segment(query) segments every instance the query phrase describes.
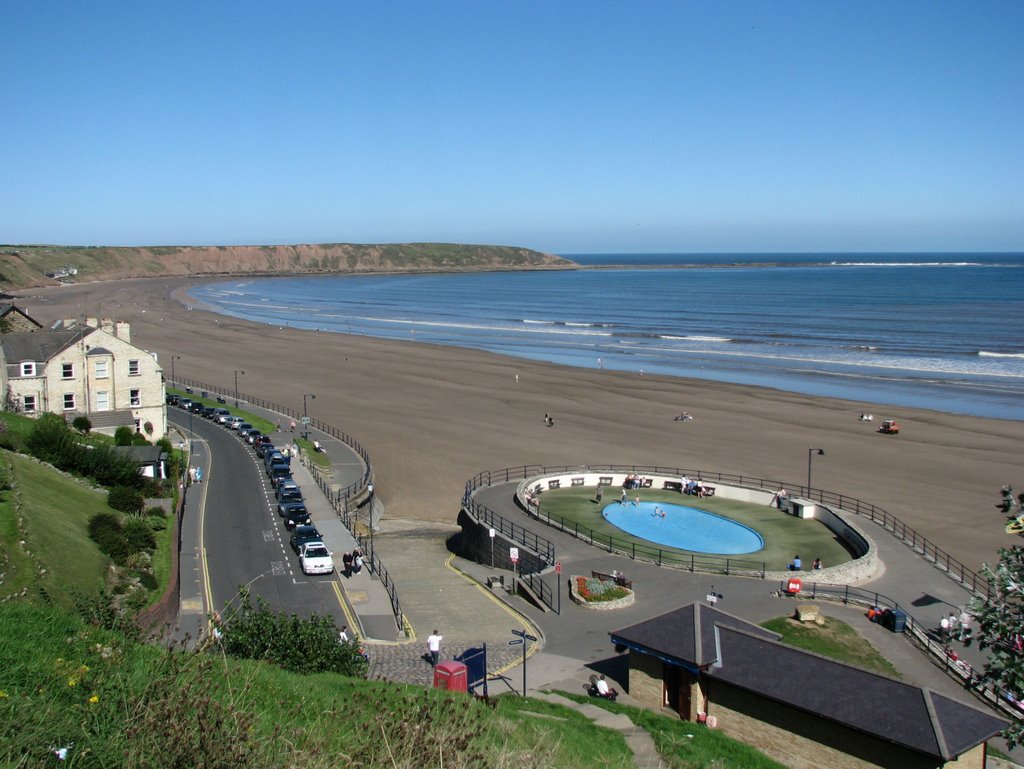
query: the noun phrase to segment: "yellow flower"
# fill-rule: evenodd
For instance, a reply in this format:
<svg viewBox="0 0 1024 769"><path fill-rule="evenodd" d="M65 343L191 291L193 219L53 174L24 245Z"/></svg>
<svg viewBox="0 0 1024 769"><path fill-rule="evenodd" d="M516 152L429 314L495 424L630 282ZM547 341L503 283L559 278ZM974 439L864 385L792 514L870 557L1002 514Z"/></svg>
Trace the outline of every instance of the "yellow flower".
<svg viewBox="0 0 1024 769"><path fill-rule="evenodd" d="M78 671L80 675L84 675L85 673L89 672L90 668L86 665L84 664L79 667Z"/></svg>
<svg viewBox="0 0 1024 769"><path fill-rule="evenodd" d="M96 695L94 695L89 698L88 702L91 704L97 704L99 701L99 697Z"/></svg>
<svg viewBox="0 0 1024 769"><path fill-rule="evenodd" d="M5 699L9 697L9 696L5 690L0 690L0 699Z"/></svg>
<svg viewBox="0 0 1024 769"><path fill-rule="evenodd" d="M73 687L77 685L78 681L78 679L74 677L69 677L67 683L69 687Z"/></svg>

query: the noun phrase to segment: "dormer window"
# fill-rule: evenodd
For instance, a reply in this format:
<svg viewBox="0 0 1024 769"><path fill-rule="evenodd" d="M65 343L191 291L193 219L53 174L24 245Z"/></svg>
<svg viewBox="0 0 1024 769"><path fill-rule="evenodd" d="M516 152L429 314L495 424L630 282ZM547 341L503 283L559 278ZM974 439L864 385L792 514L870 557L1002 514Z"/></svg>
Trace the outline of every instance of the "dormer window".
<svg viewBox="0 0 1024 769"><path fill-rule="evenodd" d="M25 377L29 377L36 376L36 362L21 362L21 376Z"/></svg>

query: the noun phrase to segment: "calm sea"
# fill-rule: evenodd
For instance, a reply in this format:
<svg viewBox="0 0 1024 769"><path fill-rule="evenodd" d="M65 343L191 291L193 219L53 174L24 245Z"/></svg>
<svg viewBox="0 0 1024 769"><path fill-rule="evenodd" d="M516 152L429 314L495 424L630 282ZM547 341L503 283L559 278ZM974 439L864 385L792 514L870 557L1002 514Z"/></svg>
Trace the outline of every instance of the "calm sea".
<svg viewBox="0 0 1024 769"><path fill-rule="evenodd" d="M858 401L878 419L898 415L898 405L1024 421L1024 254L910 254L830 255L732 254L725 255L569 254L568 258L589 269L565 271L434 275L295 277L223 281L194 288L191 295L221 313L263 323L483 349L507 355L575 366L661 374L754 385Z"/></svg>

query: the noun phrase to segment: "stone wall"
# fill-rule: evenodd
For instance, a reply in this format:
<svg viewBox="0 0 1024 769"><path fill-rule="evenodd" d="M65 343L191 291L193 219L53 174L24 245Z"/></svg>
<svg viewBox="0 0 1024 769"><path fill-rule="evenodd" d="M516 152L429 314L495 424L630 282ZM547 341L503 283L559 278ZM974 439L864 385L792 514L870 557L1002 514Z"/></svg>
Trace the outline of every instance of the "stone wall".
<svg viewBox="0 0 1024 769"><path fill-rule="evenodd" d="M458 515L458 523L462 531L460 547L460 555L481 564L492 566L492 539L489 535L490 527L479 521L463 508ZM510 546L518 547L520 559L518 566L520 573L538 573L549 565L534 551L505 537L500 531L496 531L496 535L493 539L493 569L512 571L516 570L510 559Z"/></svg>
<svg viewBox="0 0 1024 769"><path fill-rule="evenodd" d="M870 767L882 767L886 769L933 769L942 762L878 738L728 685L720 681L711 681L709 685L709 716L715 716L716 726L732 737L752 746L792 769L866 769ZM880 703L876 716L881 720L885 718L884 704Z"/></svg>
<svg viewBox="0 0 1024 769"><path fill-rule="evenodd" d="M664 703L663 664L658 658L647 655L629 652L629 671L628 694L639 704L656 712L662 708Z"/></svg>

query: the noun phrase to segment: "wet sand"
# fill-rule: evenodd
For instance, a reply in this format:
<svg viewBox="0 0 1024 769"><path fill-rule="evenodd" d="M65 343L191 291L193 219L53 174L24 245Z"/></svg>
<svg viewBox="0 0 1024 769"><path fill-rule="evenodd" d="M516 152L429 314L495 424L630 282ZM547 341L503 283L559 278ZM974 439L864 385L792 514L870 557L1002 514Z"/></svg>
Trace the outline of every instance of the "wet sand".
<svg viewBox="0 0 1024 769"><path fill-rule="evenodd" d="M368 450L387 517L454 522L465 482L479 471L531 464L655 464L779 479L792 487L806 484L809 447L826 449L813 460L813 486L865 500L885 509L973 570L997 558L997 548L1022 542L1004 532L1004 516L996 510L1002 483L1024 488L1020 451L1024 441L1024 422L993 420L807 396L760 388L593 369L578 369L462 349L260 325L188 308L174 298L195 280L150 279L22 291L14 302L46 326L57 318L100 315L130 321L133 344L157 353L170 379L172 354L177 375L232 389L237 368L239 390L301 410L304 392L315 394L308 413L352 435ZM898 417L903 431L898 437L877 434L881 418ZM675 423L672 416L686 410L694 420ZM876 415L873 424L857 421L863 411ZM555 419L552 428L543 423L546 412Z"/></svg>

